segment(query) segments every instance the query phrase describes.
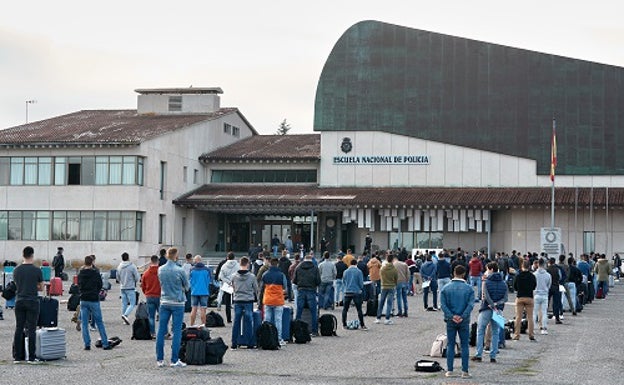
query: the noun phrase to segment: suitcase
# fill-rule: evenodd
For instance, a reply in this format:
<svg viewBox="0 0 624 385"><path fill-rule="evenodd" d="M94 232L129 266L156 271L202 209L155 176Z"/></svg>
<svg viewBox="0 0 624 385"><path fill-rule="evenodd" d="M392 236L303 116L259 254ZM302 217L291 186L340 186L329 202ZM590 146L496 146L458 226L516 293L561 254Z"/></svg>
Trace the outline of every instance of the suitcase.
<svg viewBox="0 0 624 385"><path fill-rule="evenodd" d="M281 339L285 341L291 341L291 333L290 328L291 322L293 318L293 310L291 307L285 306L283 307L282 322L282 334Z"/></svg>
<svg viewBox="0 0 624 385"><path fill-rule="evenodd" d="M615 279L613 275L609 275L608 281L609 283L608 282L609 287L614 287L615 285Z"/></svg>
<svg viewBox="0 0 624 385"><path fill-rule="evenodd" d="M185 342L185 363L189 365L206 365L206 341L199 339L197 340L190 340Z"/></svg>
<svg viewBox="0 0 624 385"><path fill-rule="evenodd" d="M54 277L50 279L49 294L51 296L61 296L63 293L63 284L61 278L57 277Z"/></svg>
<svg viewBox="0 0 624 385"><path fill-rule="evenodd" d="M218 337L219 338L209 340L205 342L206 364L212 365L219 364L223 364L223 357L228 347L225 344L222 338Z"/></svg>
<svg viewBox="0 0 624 385"><path fill-rule="evenodd" d="M39 302L40 308L38 321L36 326L43 327L52 328L58 326L58 316L59 302L55 298L47 297L39 297Z"/></svg>
<svg viewBox="0 0 624 385"><path fill-rule="evenodd" d="M256 333L262 322L261 311L257 310L253 312L252 319L252 331L247 335L250 335L250 339L246 339L244 331L245 323L243 319L241 319L241 324L239 334L237 338L237 343L239 346L242 345L249 347L256 346L257 342L256 341Z"/></svg>
<svg viewBox="0 0 624 385"><path fill-rule="evenodd" d="M66 357L66 334L64 329L55 327L53 328L42 328L36 331L36 349L35 354L38 359L43 360L54 360Z"/></svg>
<svg viewBox="0 0 624 385"><path fill-rule="evenodd" d="M306 305L302 310L300 319L308 324L310 334L314 334L318 333L318 330L313 330L312 321L312 312L310 308ZM318 313L317 315L317 321L318 319Z"/></svg>
<svg viewBox="0 0 624 385"><path fill-rule="evenodd" d="M15 297L10 300L6 300L5 303L5 308L8 309L13 309L15 307L16 297Z"/></svg>
<svg viewBox="0 0 624 385"><path fill-rule="evenodd" d="M378 300L375 296L366 302L366 316L375 317L377 316Z"/></svg>
<svg viewBox="0 0 624 385"><path fill-rule="evenodd" d="M42 275L43 277L43 281L48 282L51 280L51 276L52 270L50 266L41 266Z"/></svg>
<svg viewBox="0 0 624 385"><path fill-rule="evenodd" d="M112 269L111 271L110 269L109 275L109 279L111 279L116 280L117 276L117 271L116 269Z"/></svg>

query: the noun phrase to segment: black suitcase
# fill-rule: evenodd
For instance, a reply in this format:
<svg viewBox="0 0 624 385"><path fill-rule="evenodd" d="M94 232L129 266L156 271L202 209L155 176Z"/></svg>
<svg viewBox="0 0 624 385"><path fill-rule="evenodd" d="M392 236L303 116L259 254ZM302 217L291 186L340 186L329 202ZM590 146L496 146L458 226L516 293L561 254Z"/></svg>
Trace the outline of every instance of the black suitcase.
<svg viewBox="0 0 624 385"><path fill-rule="evenodd" d="M221 364L223 363L223 357L225 353L228 348L221 337L217 337L219 338L209 340L205 342L206 364L212 365Z"/></svg>
<svg viewBox="0 0 624 385"><path fill-rule="evenodd" d="M366 303L366 315L371 317L375 317L377 316L378 304L378 299L376 297L369 299Z"/></svg>
<svg viewBox="0 0 624 385"><path fill-rule="evenodd" d="M49 297L39 297L39 302L40 308L38 321L36 326L43 327L58 327L58 315L59 303L57 299Z"/></svg>
<svg viewBox="0 0 624 385"><path fill-rule="evenodd" d="M206 341L200 339L198 340L189 340L185 342L186 347L185 352L185 363L189 365L206 365Z"/></svg>

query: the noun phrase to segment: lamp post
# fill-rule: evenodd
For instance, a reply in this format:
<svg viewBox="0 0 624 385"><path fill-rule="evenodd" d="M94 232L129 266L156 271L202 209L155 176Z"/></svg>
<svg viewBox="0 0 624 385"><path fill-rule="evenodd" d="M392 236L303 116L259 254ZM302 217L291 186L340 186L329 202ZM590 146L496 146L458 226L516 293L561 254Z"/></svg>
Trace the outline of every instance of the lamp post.
<svg viewBox="0 0 624 385"><path fill-rule="evenodd" d="M25 101L26 119L26 123L28 123L28 116L29 104L35 104L36 102L36 100L29 100Z"/></svg>

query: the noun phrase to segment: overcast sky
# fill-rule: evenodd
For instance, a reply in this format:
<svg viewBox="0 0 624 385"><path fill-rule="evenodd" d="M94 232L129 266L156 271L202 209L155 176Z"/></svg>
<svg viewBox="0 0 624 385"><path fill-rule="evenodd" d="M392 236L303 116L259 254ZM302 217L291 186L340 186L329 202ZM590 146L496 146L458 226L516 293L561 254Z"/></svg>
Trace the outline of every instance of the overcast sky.
<svg viewBox="0 0 624 385"><path fill-rule="evenodd" d="M29 121L40 120L84 109L136 109L136 89L163 87L222 87L221 106L238 107L260 134L273 134L284 118L292 125L292 133L310 133L313 129L314 98L321 69L333 46L345 30L359 21L372 19L409 27L620 66L624 66L624 3L614 0L589 2L551 0L512 2L499 1L395 0L324 1L163 1L113 0L96 2L65 0L5 2L0 13L0 129L23 124L25 119L26 100L37 100L36 104L29 105Z"/></svg>

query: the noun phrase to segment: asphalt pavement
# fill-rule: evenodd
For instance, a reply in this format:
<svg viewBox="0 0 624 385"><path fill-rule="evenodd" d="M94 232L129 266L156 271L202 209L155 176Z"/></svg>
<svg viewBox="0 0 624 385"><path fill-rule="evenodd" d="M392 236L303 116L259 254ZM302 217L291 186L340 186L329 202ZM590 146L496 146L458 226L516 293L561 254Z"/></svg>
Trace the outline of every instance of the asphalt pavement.
<svg viewBox="0 0 624 385"><path fill-rule="evenodd" d="M414 361L425 359L437 334L446 332L441 312L424 312L421 296L409 297L409 318L393 318L395 325L373 324L374 318L365 317L369 331L352 331L339 328L337 337L316 337L306 345L289 344L277 351L239 349L235 351L228 350L221 366L189 366L182 368L156 368L154 341L131 341L131 327L122 323L118 285L112 281L113 286L102 306L108 336L119 336L124 341L110 352L95 348L84 352L81 335L70 321L72 313L66 310L68 282L61 300L58 325L68 331L67 359L46 362L39 365L14 364L10 354L15 324L13 310L4 308L4 320L0 322L0 385L21 383L30 384L62 383L66 385L89 385L93 384L122 385L143 383L171 385L172 381L181 384L256 384L260 385L291 384L526 384L622 384L621 375L624 364L620 324L624 296L619 281L605 300L596 300L577 316L566 314L562 325L555 325L553 320L549 320L549 335L536 335L537 342L530 342L527 335L521 335L520 341L507 341L507 347L500 351L496 364L486 359L481 363L470 362L471 379L446 379L443 372L436 374L414 372ZM224 328L211 328L212 338L222 336L229 346L231 338L231 323ZM504 315L511 319L515 315L512 303L515 297L511 294ZM165 358L170 358L170 341L166 341ZM351 309L348 318L355 319L357 314ZM332 312L340 319L341 307ZM446 368L446 358L436 359ZM455 361L456 370L460 369L460 358ZM91 332L93 341L98 337L98 332ZM477 305L471 318L476 321ZM187 313L184 321L190 322Z"/></svg>

